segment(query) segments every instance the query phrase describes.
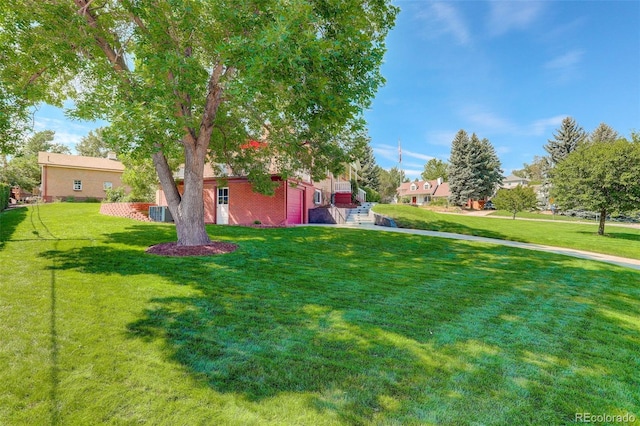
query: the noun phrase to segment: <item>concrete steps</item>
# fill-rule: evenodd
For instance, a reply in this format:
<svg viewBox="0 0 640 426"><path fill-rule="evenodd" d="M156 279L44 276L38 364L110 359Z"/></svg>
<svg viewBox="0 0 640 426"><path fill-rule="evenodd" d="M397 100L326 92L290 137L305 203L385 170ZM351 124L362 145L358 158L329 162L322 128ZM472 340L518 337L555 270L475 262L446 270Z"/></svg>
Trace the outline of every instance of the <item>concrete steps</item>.
<svg viewBox="0 0 640 426"><path fill-rule="evenodd" d="M372 203L363 203L362 205L356 208L348 209L346 212L345 220L345 224L357 225L362 224L374 224L374 217L371 208L376 204Z"/></svg>

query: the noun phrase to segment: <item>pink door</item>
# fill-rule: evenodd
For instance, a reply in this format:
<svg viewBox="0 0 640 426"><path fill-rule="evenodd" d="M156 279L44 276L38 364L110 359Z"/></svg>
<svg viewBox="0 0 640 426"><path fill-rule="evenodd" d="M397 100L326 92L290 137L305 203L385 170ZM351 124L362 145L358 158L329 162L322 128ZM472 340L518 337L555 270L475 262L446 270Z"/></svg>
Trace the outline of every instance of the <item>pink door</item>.
<svg viewBox="0 0 640 426"><path fill-rule="evenodd" d="M288 188L287 197L287 224L302 224L303 202L303 191L299 189L293 188Z"/></svg>

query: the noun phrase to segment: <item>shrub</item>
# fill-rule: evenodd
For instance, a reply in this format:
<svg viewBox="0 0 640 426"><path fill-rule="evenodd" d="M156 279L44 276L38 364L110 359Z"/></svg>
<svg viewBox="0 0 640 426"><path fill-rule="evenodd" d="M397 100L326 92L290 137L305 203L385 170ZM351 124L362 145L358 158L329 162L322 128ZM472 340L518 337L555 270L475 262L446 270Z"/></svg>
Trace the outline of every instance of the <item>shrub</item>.
<svg viewBox="0 0 640 426"><path fill-rule="evenodd" d="M0 183L0 211L4 210L8 207L11 190L11 186L7 184L3 183Z"/></svg>
<svg viewBox="0 0 640 426"><path fill-rule="evenodd" d="M113 203L118 202L122 202L124 201L126 196L124 187L119 187L115 188L107 189L104 201L107 202Z"/></svg>

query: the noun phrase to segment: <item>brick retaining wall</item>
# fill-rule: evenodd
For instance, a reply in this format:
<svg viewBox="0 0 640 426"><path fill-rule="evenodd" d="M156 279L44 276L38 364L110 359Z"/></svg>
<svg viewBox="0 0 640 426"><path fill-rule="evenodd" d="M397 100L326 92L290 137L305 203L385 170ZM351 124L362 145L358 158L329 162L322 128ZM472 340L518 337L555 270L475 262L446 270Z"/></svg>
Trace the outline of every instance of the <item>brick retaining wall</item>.
<svg viewBox="0 0 640 426"><path fill-rule="evenodd" d="M100 213L106 215L129 218L141 221L149 221L148 212L150 206L155 206L155 203L102 203L100 209Z"/></svg>

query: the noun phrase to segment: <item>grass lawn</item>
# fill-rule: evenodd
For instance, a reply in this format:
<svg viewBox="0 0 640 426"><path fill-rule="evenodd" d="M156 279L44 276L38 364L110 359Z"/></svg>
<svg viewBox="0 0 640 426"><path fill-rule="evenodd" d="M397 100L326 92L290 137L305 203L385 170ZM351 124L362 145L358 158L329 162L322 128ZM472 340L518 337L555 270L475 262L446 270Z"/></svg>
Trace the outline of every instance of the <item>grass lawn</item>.
<svg viewBox="0 0 640 426"><path fill-rule="evenodd" d="M314 227L263 229L224 226L207 228L214 238L239 244L237 252L209 258L162 258L144 253L148 245L175 239L174 227L98 215L98 205L60 203L0 213L0 343L0 425L90 425L99 424L208 425L439 424L532 425L573 423L578 413L640 416L640 271L580 259L485 244L362 230Z"/></svg>
<svg viewBox="0 0 640 426"><path fill-rule="evenodd" d="M605 228L605 236L597 235L598 223L586 224L560 220L552 222L513 220L509 218L492 218L441 213L411 206L393 205L376 205L373 211L394 218L399 227L449 232L515 241L570 248L636 259L640 259L640 228L621 227L608 224Z"/></svg>

